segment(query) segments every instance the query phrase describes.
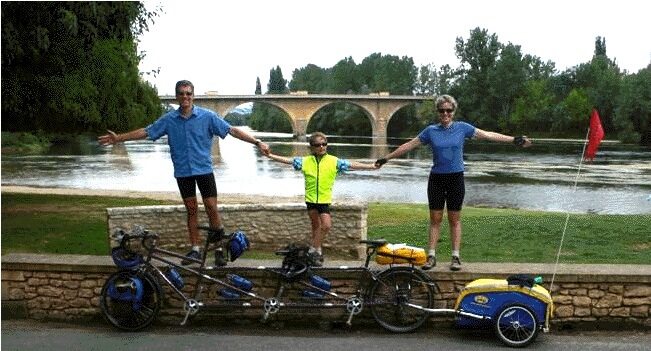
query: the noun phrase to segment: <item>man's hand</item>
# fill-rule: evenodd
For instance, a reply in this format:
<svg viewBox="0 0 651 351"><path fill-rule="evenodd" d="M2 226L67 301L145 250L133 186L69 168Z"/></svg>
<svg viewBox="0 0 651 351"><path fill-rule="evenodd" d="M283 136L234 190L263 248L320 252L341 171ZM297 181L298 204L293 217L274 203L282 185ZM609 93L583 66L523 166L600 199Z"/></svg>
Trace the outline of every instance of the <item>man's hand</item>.
<svg viewBox="0 0 651 351"><path fill-rule="evenodd" d="M266 143L259 140L258 141L257 139L256 144L260 150L263 154L268 156L270 154L271 150L269 146Z"/></svg>
<svg viewBox="0 0 651 351"><path fill-rule="evenodd" d="M118 140L117 134L111 130L107 130L109 134L103 135L98 137L98 142L102 145L110 145L116 143Z"/></svg>

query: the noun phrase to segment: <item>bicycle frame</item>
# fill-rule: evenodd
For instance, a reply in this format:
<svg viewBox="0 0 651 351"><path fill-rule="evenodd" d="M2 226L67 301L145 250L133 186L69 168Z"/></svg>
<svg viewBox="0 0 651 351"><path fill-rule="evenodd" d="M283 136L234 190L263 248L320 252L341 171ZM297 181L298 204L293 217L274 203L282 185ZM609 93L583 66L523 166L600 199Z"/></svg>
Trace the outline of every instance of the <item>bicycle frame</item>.
<svg viewBox="0 0 651 351"><path fill-rule="evenodd" d="M227 281L210 276L206 273L220 268L210 267L205 265L207 253L218 247L221 240L213 244L207 240L202 256L202 261L187 258L179 253L157 247L155 238L150 242L145 244L145 240L152 240L150 236L143 238L143 246L146 250L147 254L143 264L140 268L146 272L152 273L155 272L157 277L166 283L184 302L185 316L180 325L185 325L190 315L197 313L200 307L209 306L204 302L200 301L200 295L205 287L205 281L218 285L248 296L249 298L260 301L264 303L268 299L245 290ZM197 278L194 287L194 297L188 296L171 281L160 268L153 264L151 260L166 264L169 267L179 268L189 273ZM170 260L169 257L180 259L188 259L200 264L199 268L195 269L189 266L184 266ZM247 307L252 307L250 303L246 302L241 305Z"/></svg>
<svg viewBox="0 0 651 351"><path fill-rule="evenodd" d="M392 267L379 271L372 271L369 267L372 256L376 253L378 248L387 242L380 240L370 240L360 242L367 245L367 257L362 267L339 267L340 271L355 272L357 283L355 287L342 292L315 279L316 271L327 271L321 268L314 270L308 266L297 272L288 270L283 267L258 267L257 269L273 275L277 283L272 296L261 296L236 284L228 278L222 279L210 275L210 272L224 272L223 268L206 266L206 254L219 247L228 236L221 237L212 241L207 239L201 260L190 259L193 263L198 263L200 267L183 266L172 259L189 259L179 253L157 247L158 235L142 231L136 235L124 235L119 242L122 247L128 246L129 240L140 239L145 254L136 271L153 278L159 285L165 283L184 303L185 316L180 324L185 325L191 315L195 314L203 307L263 307L262 322L283 308L345 308L347 315L346 325L351 325L353 316L359 314L364 306L369 306L376 320L384 327L392 331L403 332L413 330L422 324L428 315L424 312L406 313L409 322L393 322L396 308L408 307L415 295L414 291L420 286L419 297L426 305L413 304L422 308L431 308L433 303L432 291L435 284L429 278L412 266ZM162 270L159 264L182 270L195 278L192 296L175 285ZM204 301L201 295L213 286L234 292L237 298L216 298ZM301 297L290 297L287 293L303 289ZM118 312L106 311L109 307L103 306L108 303L104 301L102 307L105 315ZM109 317L112 323L118 327L119 322ZM419 308L409 308L410 311L419 311ZM328 279L319 277L330 285ZM150 323L152 318L147 318L146 323ZM136 324L131 329L142 327ZM281 251L276 254L289 254ZM154 289L162 293L163 289ZM306 290L310 295L304 296Z"/></svg>

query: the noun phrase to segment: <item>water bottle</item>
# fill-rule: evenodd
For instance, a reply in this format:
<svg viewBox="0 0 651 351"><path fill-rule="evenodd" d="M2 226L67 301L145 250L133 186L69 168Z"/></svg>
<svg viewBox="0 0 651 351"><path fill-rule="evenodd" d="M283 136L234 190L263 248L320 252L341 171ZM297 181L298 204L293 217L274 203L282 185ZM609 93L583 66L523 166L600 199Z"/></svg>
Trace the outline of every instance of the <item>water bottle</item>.
<svg viewBox="0 0 651 351"><path fill-rule="evenodd" d="M182 289L184 285L184 283L183 279L179 273L178 273L174 267L170 266L168 266L166 271L165 274L168 280L178 289Z"/></svg>
<svg viewBox="0 0 651 351"><path fill-rule="evenodd" d="M328 291L331 289L331 282L317 275L312 275L311 278L311 284L323 290Z"/></svg>
<svg viewBox="0 0 651 351"><path fill-rule="evenodd" d="M248 292L251 291L253 285L251 281L244 278L235 274L229 274L227 276L230 282L237 287L243 290Z"/></svg>
<svg viewBox="0 0 651 351"><path fill-rule="evenodd" d="M242 296L239 293L231 289L225 288L219 290L220 295L225 298L230 300L234 299L238 299Z"/></svg>
<svg viewBox="0 0 651 351"><path fill-rule="evenodd" d="M324 294L323 294L319 292L308 289L306 289L302 291L302 296L309 298L323 298Z"/></svg>

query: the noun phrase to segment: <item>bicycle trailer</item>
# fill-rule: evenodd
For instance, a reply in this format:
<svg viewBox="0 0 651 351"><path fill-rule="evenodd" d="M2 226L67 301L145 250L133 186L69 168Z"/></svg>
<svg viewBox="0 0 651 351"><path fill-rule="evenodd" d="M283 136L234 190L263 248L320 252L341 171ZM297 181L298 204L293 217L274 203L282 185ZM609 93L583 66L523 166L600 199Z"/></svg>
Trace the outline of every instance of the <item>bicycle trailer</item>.
<svg viewBox="0 0 651 351"><path fill-rule="evenodd" d="M454 307L457 312L456 325L460 327L478 328L485 327L493 327L497 335L505 344L515 347L521 347L531 343L541 329L545 332L549 331L549 324L553 311L553 302L549 291L542 286L536 283L532 277L524 275L518 275L503 279L478 279L466 284L459 294Z"/></svg>

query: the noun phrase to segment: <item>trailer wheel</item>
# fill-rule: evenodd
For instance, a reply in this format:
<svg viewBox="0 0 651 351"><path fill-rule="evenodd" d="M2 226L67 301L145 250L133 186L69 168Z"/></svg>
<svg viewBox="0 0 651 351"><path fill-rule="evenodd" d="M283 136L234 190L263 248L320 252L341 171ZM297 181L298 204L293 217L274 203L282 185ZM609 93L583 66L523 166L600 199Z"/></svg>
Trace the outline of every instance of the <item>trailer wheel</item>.
<svg viewBox="0 0 651 351"><path fill-rule="evenodd" d="M536 316L529 307L518 304L506 305L498 314L494 327L495 333L502 342L508 346L513 347L524 347L530 344L537 336L540 328Z"/></svg>

